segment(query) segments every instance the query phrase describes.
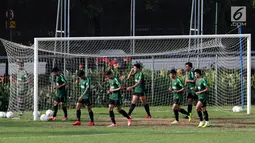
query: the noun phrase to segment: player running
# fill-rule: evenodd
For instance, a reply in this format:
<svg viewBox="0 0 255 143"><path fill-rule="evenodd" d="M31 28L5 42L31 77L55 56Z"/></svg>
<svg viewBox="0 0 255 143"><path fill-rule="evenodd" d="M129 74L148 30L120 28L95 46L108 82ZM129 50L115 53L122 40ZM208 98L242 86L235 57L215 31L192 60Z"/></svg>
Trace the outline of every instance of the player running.
<svg viewBox="0 0 255 143"><path fill-rule="evenodd" d="M122 110L121 107L122 103L122 99L120 90L122 89L121 83L119 79L113 76L113 73L110 71L109 70L106 74L107 78L108 78L108 82L110 86L109 92L108 90L107 93L110 94L109 99L109 113L112 123L112 124L107 127L112 127L117 126L116 123L114 114L113 110L115 106L116 108L116 110L121 114L128 119L128 126L131 126L132 122L130 117L129 116L126 112L127 111Z"/></svg>
<svg viewBox="0 0 255 143"><path fill-rule="evenodd" d="M94 126L94 115L92 109L92 97L90 87L90 80L89 78L85 76L85 72L82 70L80 70L78 74L78 75L80 78L79 84L81 89L80 96L76 105L76 111L77 121L72 124L73 125L81 125L80 118L81 114L81 110L82 105L86 105L85 106L89 113L90 121L88 125L89 126Z"/></svg>
<svg viewBox="0 0 255 143"><path fill-rule="evenodd" d="M192 114L192 103L194 102L195 106L198 100L198 98L194 91L191 89L195 87L195 83L196 81L194 73L192 70L192 63L188 62L185 65L186 70L185 79L186 92L187 92L188 105L187 110L191 118ZM184 117L187 119L188 119L188 116Z"/></svg>
<svg viewBox="0 0 255 143"><path fill-rule="evenodd" d="M171 79L171 87L169 87L169 91L172 91L173 93L173 99L174 103L172 107L175 117L175 121L174 121L170 124L178 124L179 122L179 112L188 116L189 120L191 119L188 113L188 112L181 108L181 105L180 107L182 100L183 102L183 93L185 89L183 84L179 78L178 78L176 74L177 74L176 70L172 69L174 70L171 70L169 75Z"/></svg>
<svg viewBox="0 0 255 143"><path fill-rule="evenodd" d="M140 100L144 107L147 114L146 118L151 118L151 116L149 106L146 102L145 89L145 84L144 75L142 71L141 66L139 63L136 63L128 75L127 79L131 79L129 78L134 77L135 79L135 85L128 87L127 90L129 91L133 89L134 89L134 91L132 99L132 103L129 110L128 114L132 119L131 114L135 107L137 102L138 98L140 98Z"/></svg>
<svg viewBox="0 0 255 143"><path fill-rule="evenodd" d="M67 96L66 88L65 88L67 85L67 81L64 76L64 75L60 73L60 70L56 67L52 69L52 72L53 74L56 78L56 85L55 89L57 90L57 93L54 99L54 103L53 103L54 105L53 110L54 108L54 113L52 117L49 118L49 120L56 120L56 116L58 111L58 105L62 105L62 109L64 113L64 118L63 116L62 121L64 121L68 119L67 116L67 107L66 109L65 104Z"/></svg>
<svg viewBox="0 0 255 143"><path fill-rule="evenodd" d="M209 122L208 113L206 109L206 104L207 104L209 88L208 87L207 80L202 77L201 78L202 73L200 69L196 69L194 72L197 79L196 78L196 82L194 90L196 91L196 95L198 96L198 102L196 106L196 110L200 120L198 127L208 127L210 126ZM203 120L202 111L204 115L205 123Z"/></svg>

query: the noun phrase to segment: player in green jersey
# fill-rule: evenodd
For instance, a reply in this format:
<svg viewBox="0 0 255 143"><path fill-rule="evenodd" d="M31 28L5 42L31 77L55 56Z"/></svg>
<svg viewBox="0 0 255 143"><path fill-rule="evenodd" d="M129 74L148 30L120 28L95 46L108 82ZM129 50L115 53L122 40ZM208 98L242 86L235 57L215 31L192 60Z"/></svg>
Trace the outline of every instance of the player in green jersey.
<svg viewBox="0 0 255 143"><path fill-rule="evenodd" d="M171 79L171 85L168 90L173 92L173 100L174 102L172 107L175 117L175 121L174 121L170 124L178 124L179 122L179 112L181 112L183 114L188 115L186 116L190 117L188 113L188 112L181 108L181 105L180 107L182 100L183 102L183 94L185 89L183 84L181 80L178 78L176 74L177 74L176 70L172 69L174 70L171 70L169 75Z"/></svg>
<svg viewBox="0 0 255 143"><path fill-rule="evenodd" d="M49 120L56 120L56 117L58 109L58 105L62 105L62 109L64 113L64 117L61 119L64 121L68 119L67 116L67 110L65 106L65 104L67 96L67 92L65 87L67 86L67 81L64 76L64 75L60 73L59 69L56 67L52 69L52 72L53 74L56 78L56 86L55 88L57 91L56 95L54 99L54 103L53 103L54 105L53 110L54 108L54 113L52 117L49 118Z"/></svg>
<svg viewBox="0 0 255 143"><path fill-rule="evenodd" d="M130 116L127 114L125 110L121 109L122 101L122 97L121 92L120 90L122 89L121 80L120 82L119 78L114 77L112 72L110 71L109 70L106 74L107 78L108 78L108 82L110 86L110 90L106 92L109 94L109 114L112 121L112 124L107 127L112 127L116 126L116 123L114 114L113 110L115 106L116 108L116 110L121 114L128 119L128 126L130 126L132 121L131 120Z"/></svg>
<svg viewBox="0 0 255 143"><path fill-rule="evenodd" d="M195 106L198 100L198 98L194 91L191 89L195 87L195 84L196 80L194 72L192 70L192 63L188 62L185 65L186 72L185 75L185 82L187 97L188 101L188 105L187 110L190 116L191 116L192 110L192 104L194 101ZM188 116L185 117L188 119Z"/></svg>
<svg viewBox="0 0 255 143"><path fill-rule="evenodd" d="M209 88L207 82L207 80L201 76L202 74L201 70L199 69L194 70L196 78L196 82L194 90L196 91L196 95L198 96L198 102L196 106L196 110L200 120L198 127L208 127L210 126L209 122L208 113L206 109L206 105L208 100L208 96ZM203 112L205 123L203 120L202 111Z"/></svg>
<svg viewBox="0 0 255 143"><path fill-rule="evenodd" d="M94 126L94 115L92 109L92 98L90 86L90 80L89 78L85 76L85 72L82 70L80 70L78 74L78 75L80 78L79 84L81 89L80 96L76 105L76 111L77 121L72 124L75 125L81 125L80 118L81 114L81 110L82 105L85 105L89 113L90 121L88 125L89 126Z"/></svg>
<svg viewBox="0 0 255 143"><path fill-rule="evenodd" d="M79 70L77 72L76 81L75 81L78 86L79 84L79 79L80 79L78 74L79 74L80 71L84 71L83 65L81 63L79 66Z"/></svg>
<svg viewBox="0 0 255 143"><path fill-rule="evenodd" d="M17 75L11 76L11 78L10 79L13 84L17 86L17 102L19 106L17 107L20 109L18 109L20 113L20 116L22 116L25 109L25 96L27 93L29 80L28 79L28 74L26 70L24 68L24 61L22 60L17 60L18 69L17 71Z"/></svg>
<svg viewBox="0 0 255 143"><path fill-rule="evenodd" d="M151 116L149 106L146 102L145 89L145 84L144 75L142 71L141 65L139 63L135 63L133 67L129 74L128 75L127 79L130 79L132 76L135 80L135 85L128 87L127 90L129 91L133 89L134 89L134 91L132 99L132 103L129 110L128 115L131 116L131 114L135 107L138 99L140 98L141 103L144 105L145 110L147 114L146 118L151 118Z"/></svg>

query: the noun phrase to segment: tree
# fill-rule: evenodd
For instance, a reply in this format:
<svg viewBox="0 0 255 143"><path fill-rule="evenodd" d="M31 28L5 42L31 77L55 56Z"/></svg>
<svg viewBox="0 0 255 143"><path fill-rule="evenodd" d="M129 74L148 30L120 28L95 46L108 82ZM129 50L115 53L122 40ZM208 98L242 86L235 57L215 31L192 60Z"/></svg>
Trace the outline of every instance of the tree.
<svg viewBox="0 0 255 143"><path fill-rule="evenodd" d="M96 35L95 29L100 28L99 23L99 17L102 12L103 12L103 9L101 5L100 6L100 1L96 0L80 0L80 1L84 6L84 12L85 16L86 16L90 19L91 23L90 21L90 26L87 27L90 27L91 25L92 32L92 36Z"/></svg>

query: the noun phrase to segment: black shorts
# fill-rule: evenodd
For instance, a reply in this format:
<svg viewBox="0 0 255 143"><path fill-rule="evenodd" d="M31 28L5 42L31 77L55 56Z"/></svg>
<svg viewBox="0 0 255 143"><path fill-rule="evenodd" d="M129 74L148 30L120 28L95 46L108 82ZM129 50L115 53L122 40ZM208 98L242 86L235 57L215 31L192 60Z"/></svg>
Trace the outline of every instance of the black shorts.
<svg viewBox="0 0 255 143"><path fill-rule="evenodd" d="M188 92L188 94L187 99L198 100L198 96L194 93L192 93Z"/></svg>
<svg viewBox="0 0 255 143"><path fill-rule="evenodd" d="M109 104L111 104L115 106L116 107L118 107L122 105L122 102L119 100L113 100L109 99Z"/></svg>
<svg viewBox="0 0 255 143"><path fill-rule="evenodd" d="M207 105L207 101L204 99L199 99L199 101L204 105L201 107L206 107Z"/></svg>
<svg viewBox="0 0 255 143"><path fill-rule="evenodd" d="M89 99L82 99L81 101L77 100L79 101L77 102L87 106L91 106L92 104L91 100Z"/></svg>
<svg viewBox="0 0 255 143"><path fill-rule="evenodd" d="M66 97L64 96L57 96L54 98L54 102L55 101L59 103L62 102L62 103L66 103Z"/></svg>
<svg viewBox="0 0 255 143"><path fill-rule="evenodd" d="M23 89L18 89L17 92L17 99L18 103L24 103L25 102L25 98L27 93L27 90Z"/></svg>
<svg viewBox="0 0 255 143"><path fill-rule="evenodd" d="M173 105L174 104L181 105L182 100L178 99L174 99Z"/></svg>
<svg viewBox="0 0 255 143"><path fill-rule="evenodd" d="M134 92L133 95L140 96L145 96L145 92Z"/></svg>

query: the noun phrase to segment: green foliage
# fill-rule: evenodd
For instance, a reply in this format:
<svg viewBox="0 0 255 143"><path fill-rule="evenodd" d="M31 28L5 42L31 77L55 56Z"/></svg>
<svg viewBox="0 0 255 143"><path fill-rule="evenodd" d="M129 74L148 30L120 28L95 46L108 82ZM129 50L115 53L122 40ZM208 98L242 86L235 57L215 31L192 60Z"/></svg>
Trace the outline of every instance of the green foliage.
<svg viewBox="0 0 255 143"><path fill-rule="evenodd" d="M84 10L85 15L91 19L93 19L97 18L100 14L101 13L103 12L103 8L101 7L97 7L91 4L90 4L86 6Z"/></svg>
<svg viewBox="0 0 255 143"><path fill-rule="evenodd" d="M252 74L251 82L252 88L255 89L255 73L253 76Z"/></svg>
<svg viewBox="0 0 255 143"><path fill-rule="evenodd" d="M7 111L8 107L9 100L10 90L9 85L6 85L2 83L0 83L0 111Z"/></svg>

